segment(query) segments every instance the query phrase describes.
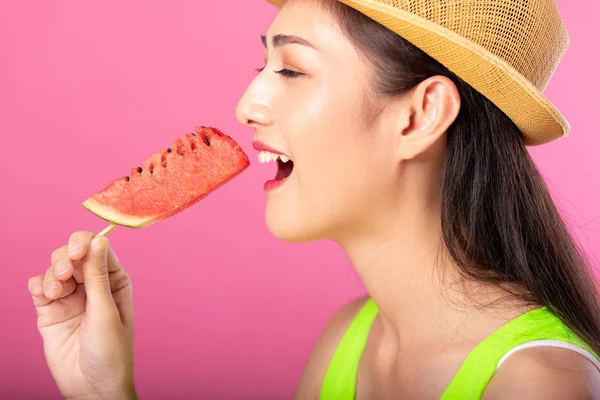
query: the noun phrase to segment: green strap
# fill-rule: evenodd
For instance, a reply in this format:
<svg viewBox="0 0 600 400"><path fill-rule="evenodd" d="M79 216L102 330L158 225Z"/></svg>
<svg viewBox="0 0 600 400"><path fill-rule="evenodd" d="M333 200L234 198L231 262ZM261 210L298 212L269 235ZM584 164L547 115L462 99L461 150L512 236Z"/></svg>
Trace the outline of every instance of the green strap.
<svg viewBox="0 0 600 400"><path fill-rule="evenodd" d="M468 356L440 399L449 400L459 399L463 400L480 399L497 368L499 362L504 355L513 348L533 341L544 340L554 340L568 343L578 346L593 355L600 361L600 357L554 314L545 307L528 312L510 321L480 343ZM379 311L373 300L369 298L354 318L341 340L333 356L323 382L321 390L320 400L354 400L359 366L371 326Z"/></svg>
<svg viewBox="0 0 600 400"><path fill-rule="evenodd" d="M321 390L320 400L354 400L355 395L358 371L360 360L365 347L371 326L379 311L370 297L361 308L351 323L341 340L333 356L323 382Z"/></svg>
<svg viewBox="0 0 600 400"><path fill-rule="evenodd" d="M441 400L459 399L463 400L480 399L497 368L499 362L504 355L513 348L536 340L554 340L572 344L584 349L600 360L591 348L562 322L559 318L545 307L528 312L510 321L479 344L468 356L441 398Z"/></svg>

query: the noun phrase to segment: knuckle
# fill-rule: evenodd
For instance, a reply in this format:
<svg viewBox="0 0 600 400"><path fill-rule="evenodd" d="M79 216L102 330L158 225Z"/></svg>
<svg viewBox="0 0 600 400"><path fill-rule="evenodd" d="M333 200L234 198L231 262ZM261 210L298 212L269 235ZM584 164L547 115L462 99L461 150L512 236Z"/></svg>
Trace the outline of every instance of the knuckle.
<svg viewBox="0 0 600 400"><path fill-rule="evenodd" d="M94 281L104 283L108 283L109 281L109 277L107 272L105 268L101 268L91 272L91 274L90 274Z"/></svg>
<svg viewBox="0 0 600 400"><path fill-rule="evenodd" d="M99 262L95 261L94 263L89 265L89 275L94 278L97 278L108 279L108 269L107 264L103 262Z"/></svg>
<svg viewBox="0 0 600 400"><path fill-rule="evenodd" d="M116 277L115 277L111 283L111 287L117 290L128 287L132 290L132 283L130 278L128 274L123 272L124 273L120 274Z"/></svg>
<svg viewBox="0 0 600 400"><path fill-rule="evenodd" d="M49 288L55 284L56 280L49 277L46 277L43 282L43 286L46 288Z"/></svg>
<svg viewBox="0 0 600 400"><path fill-rule="evenodd" d="M46 297L50 299L59 296L62 291L62 285L56 281L47 281L43 287L43 292Z"/></svg>
<svg viewBox="0 0 600 400"><path fill-rule="evenodd" d="M44 276L44 282L45 284L49 284L56 280L54 277L53 269L51 266L46 272Z"/></svg>

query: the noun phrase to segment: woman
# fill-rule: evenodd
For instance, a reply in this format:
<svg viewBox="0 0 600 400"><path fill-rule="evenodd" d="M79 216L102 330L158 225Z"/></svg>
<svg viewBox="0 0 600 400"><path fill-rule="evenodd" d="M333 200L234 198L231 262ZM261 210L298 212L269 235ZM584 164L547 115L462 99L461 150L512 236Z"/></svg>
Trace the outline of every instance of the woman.
<svg viewBox="0 0 600 400"><path fill-rule="evenodd" d="M271 232L282 240L303 241L330 238L343 246L369 293L342 307L327 326L310 358L297 391L298 399L460 398L509 399L557 398L566 399L598 398L600 391L600 311L595 283L557 211L525 147L548 142L568 133L568 124L541 93L566 48L568 38L553 0L521 2L481 0L395 1L373 0L288 0L283 7L264 38L266 63L241 99L236 112L241 123L253 129L260 162L277 161L277 178L264 185L267 197L266 221ZM133 380L133 320L130 280L105 238L80 231L52 255L52 267L29 281L48 364L63 396L70 398L136 398Z"/></svg>

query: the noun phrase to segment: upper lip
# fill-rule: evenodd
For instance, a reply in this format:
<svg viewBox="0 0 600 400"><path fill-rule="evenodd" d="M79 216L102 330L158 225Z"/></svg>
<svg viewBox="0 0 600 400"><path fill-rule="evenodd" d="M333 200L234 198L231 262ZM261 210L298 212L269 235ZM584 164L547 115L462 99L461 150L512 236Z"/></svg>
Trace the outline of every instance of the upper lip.
<svg viewBox="0 0 600 400"><path fill-rule="evenodd" d="M275 154L288 156L287 157L289 158L289 156L281 151L277 150L266 144L255 139L252 143L254 149L258 151L268 151Z"/></svg>

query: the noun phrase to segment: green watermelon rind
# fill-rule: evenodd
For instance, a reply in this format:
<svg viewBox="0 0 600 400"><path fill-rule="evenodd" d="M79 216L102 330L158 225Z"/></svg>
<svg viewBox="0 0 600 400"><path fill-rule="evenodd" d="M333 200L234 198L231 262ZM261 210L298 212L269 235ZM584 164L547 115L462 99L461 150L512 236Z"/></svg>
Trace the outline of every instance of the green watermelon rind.
<svg viewBox="0 0 600 400"><path fill-rule="evenodd" d="M142 217L121 213L112 208L95 201L94 197L90 197L82 203L83 207L100 218L108 222L119 225L132 228L143 228L153 224L171 215L156 216L155 218L149 217ZM202 196L204 198L229 182L239 175L248 168L250 164L245 153L242 153L245 161L245 166L226 177L216 186ZM200 198L185 207L182 208L175 213L180 212L198 202Z"/></svg>
<svg viewBox="0 0 600 400"><path fill-rule="evenodd" d="M81 203L86 209L102 219L106 220L108 222L115 224L132 228L142 228L148 226L154 222L152 218L142 218L120 213L95 201L92 197Z"/></svg>
<svg viewBox="0 0 600 400"><path fill-rule="evenodd" d="M240 164L239 169L233 172L228 176L224 176L217 185L197 199L169 214L152 215L152 214L144 216L127 214L118 211L114 208L96 200L97 194L85 200L82 204L86 209L100 218L110 223L132 228L142 228L153 224L172 215L180 212L189 207L227 183L240 174L249 167L250 163L247 155L235 140L219 131L218 129L209 127L213 134L222 137L226 137L226 141L230 142L231 148L240 158ZM201 132L201 128L196 128L197 133Z"/></svg>

